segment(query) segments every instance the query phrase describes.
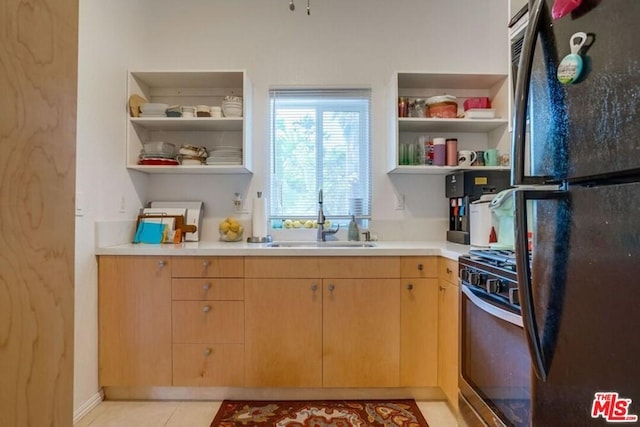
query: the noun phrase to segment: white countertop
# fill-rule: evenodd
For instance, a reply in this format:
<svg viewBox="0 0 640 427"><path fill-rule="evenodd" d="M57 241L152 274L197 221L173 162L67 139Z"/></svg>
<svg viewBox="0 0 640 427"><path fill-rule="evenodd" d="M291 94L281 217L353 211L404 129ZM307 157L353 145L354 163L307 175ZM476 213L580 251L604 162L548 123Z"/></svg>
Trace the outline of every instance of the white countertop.
<svg viewBox="0 0 640 427"><path fill-rule="evenodd" d="M268 247L267 244L259 244L243 242L204 241L200 242L186 242L178 244L128 244L100 247L96 249L96 255L153 255L176 256L414 256L427 255L440 256L457 261L459 256L468 252L469 246L447 242L431 241L376 241L374 247Z"/></svg>

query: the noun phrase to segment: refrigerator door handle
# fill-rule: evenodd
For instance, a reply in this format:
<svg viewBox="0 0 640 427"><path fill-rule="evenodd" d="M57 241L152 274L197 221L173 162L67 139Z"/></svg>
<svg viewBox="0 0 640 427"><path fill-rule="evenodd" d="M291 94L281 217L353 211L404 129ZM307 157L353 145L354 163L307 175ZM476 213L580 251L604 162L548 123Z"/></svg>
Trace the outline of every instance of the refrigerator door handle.
<svg viewBox="0 0 640 427"><path fill-rule="evenodd" d="M544 354L536 317L534 305L532 278L528 244L528 225L527 200L540 200L561 199L566 197L566 192L555 190L516 190L514 194L515 200L515 250L517 275L523 326L535 374L541 381L546 381L549 370L549 363Z"/></svg>
<svg viewBox="0 0 640 427"><path fill-rule="evenodd" d="M512 152L513 166L511 172L511 182L513 186L531 184L529 185L544 184L546 178L538 177L526 176L525 166L526 146L526 141L525 137L526 133L527 106L528 102L532 68L538 30L545 2L544 0L535 0L530 9L530 18L525 33L523 47L518 68L515 92L514 107L512 147Z"/></svg>

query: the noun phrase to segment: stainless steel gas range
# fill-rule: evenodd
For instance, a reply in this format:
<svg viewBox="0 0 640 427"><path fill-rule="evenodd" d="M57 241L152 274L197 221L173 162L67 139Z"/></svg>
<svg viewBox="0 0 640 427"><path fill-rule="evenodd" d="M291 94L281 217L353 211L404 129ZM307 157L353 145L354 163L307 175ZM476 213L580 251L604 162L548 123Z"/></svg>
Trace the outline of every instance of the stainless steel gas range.
<svg viewBox="0 0 640 427"><path fill-rule="evenodd" d="M531 371L530 358L522 325L514 253L509 251L483 250L472 250L469 254L459 258L459 274L461 294L460 309L460 359L459 398L460 412L464 422L470 426L482 425L497 426L528 426L530 415L530 389Z"/></svg>

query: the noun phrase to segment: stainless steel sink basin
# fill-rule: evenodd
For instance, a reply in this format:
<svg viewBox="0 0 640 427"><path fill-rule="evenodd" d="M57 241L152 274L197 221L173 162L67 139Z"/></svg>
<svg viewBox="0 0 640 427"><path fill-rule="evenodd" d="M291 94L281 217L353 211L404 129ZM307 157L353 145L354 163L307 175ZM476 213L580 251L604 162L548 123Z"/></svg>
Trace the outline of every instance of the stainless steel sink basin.
<svg viewBox="0 0 640 427"><path fill-rule="evenodd" d="M367 242L345 241L329 241L325 242L305 241L276 241L266 245L267 247L278 248L368 248L375 247L376 243Z"/></svg>

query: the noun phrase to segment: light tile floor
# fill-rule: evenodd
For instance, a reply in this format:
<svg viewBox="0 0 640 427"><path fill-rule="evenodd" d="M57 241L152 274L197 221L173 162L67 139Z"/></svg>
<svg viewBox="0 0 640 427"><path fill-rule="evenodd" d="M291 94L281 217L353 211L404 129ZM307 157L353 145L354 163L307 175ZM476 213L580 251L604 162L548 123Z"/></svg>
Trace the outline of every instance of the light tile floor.
<svg viewBox="0 0 640 427"><path fill-rule="evenodd" d="M166 401L106 401L101 403L76 423L74 427L156 427L160 426L171 427L208 427L220 406L220 402ZM445 402L431 401L429 402L417 402L419 407L430 427L457 427L457 421Z"/></svg>

